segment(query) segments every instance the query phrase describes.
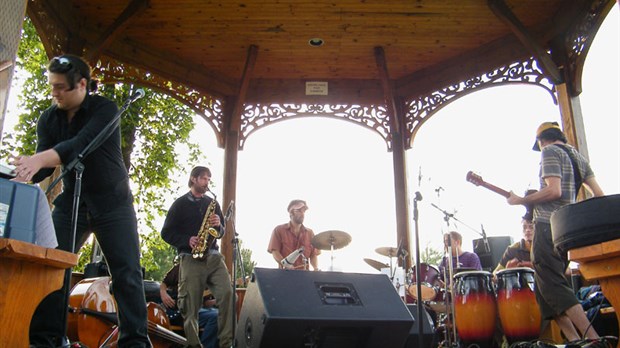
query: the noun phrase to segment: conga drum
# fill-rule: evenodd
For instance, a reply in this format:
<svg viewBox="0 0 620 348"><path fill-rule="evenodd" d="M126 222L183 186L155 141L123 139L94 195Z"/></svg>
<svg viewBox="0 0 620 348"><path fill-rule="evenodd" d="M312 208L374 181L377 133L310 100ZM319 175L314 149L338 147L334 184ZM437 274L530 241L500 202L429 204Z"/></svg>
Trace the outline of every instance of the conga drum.
<svg viewBox="0 0 620 348"><path fill-rule="evenodd" d="M493 340L493 336L496 325L496 308L495 295L493 289L492 273L484 271L467 271L458 273L454 277L454 299L455 321L457 333L465 347L475 344L480 347L491 347Z"/></svg>
<svg viewBox="0 0 620 348"><path fill-rule="evenodd" d="M497 302L500 319L504 333L509 344L520 341L530 341L539 337L541 321L541 315L535 298L534 287L534 272L531 268L514 268L502 270L497 272L498 285L497 290Z"/></svg>

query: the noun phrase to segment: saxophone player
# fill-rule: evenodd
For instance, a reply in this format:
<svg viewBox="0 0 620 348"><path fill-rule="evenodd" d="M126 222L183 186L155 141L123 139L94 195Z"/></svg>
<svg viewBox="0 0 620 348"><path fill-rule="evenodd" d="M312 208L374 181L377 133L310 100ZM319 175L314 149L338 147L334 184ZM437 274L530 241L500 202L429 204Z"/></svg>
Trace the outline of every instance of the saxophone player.
<svg viewBox="0 0 620 348"><path fill-rule="evenodd" d="M221 347L231 347L233 338L232 327L234 319L231 306L232 296L232 289L229 273L215 240L205 252L206 258L195 258L193 252L200 242L198 235L205 228L218 230L220 239L225 231L223 215L220 207L215 199L208 196L211 173L207 167L197 166L192 169L188 183L189 192L176 199L168 211L161 233L163 239L169 244L176 248L180 258L180 266L177 304L183 317L184 329L189 347L201 347L199 336L198 314L201 307L204 289L208 287L216 298L216 303L219 309L218 320L218 336Z"/></svg>

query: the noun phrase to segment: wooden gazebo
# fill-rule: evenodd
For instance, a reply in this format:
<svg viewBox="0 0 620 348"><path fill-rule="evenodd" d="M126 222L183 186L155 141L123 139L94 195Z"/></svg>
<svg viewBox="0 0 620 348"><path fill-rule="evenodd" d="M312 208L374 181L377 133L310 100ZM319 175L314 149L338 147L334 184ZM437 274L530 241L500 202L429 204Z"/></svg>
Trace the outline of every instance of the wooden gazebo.
<svg viewBox="0 0 620 348"><path fill-rule="evenodd" d="M102 82L129 82L163 91L190 106L211 126L220 146L225 149L224 191L222 205L226 206L236 197L237 155L250 135L260 128L285 119L320 116L342 119L370 129L382 137L393 156L396 207L397 239L410 250L405 153L426 120L447 104L478 89L505 84L532 84L547 89L557 100L569 140L587 154L579 102L582 68L589 48L599 27L616 1L610 0L410 0L278 1L270 0L220 1L190 0L9 0L13 9L26 11L37 28L49 56L72 53L84 56L96 67L96 73ZM224 240L222 250L230 264L232 249L229 240ZM4 71L13 58L0 58ZM18 16L14 21L19 28L22 19Z"/></svg>

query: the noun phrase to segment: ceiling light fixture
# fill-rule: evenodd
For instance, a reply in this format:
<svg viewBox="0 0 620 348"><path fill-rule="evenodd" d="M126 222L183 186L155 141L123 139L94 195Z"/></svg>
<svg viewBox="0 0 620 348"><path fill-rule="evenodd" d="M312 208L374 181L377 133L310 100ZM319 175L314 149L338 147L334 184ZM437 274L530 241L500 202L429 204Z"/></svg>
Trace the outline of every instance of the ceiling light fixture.
<svg viewBox="0 0 620 348"><path fill-rule="evenodd" d="M319 38L311 38L308 42L310 46L315 47L319 47L323 45L324 43L323 39Z"/></svg>

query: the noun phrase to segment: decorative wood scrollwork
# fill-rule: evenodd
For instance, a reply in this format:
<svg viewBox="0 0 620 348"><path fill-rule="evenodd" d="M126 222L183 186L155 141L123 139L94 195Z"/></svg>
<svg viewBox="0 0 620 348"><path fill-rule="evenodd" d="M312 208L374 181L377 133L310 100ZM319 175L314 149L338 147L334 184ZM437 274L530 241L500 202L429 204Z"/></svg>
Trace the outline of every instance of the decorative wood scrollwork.
<svg viewBox="0 0 620 348"><path fill-rule="evenodd" d="M456 84L451 85L422 96L410 101L406 101L405 125L407 130L406 147L410 149L413 138L425 121L442 108L451 102L472 92L485 88L502 85L515 84L530 84L542 87L549 92L555 104L557 104L553 84L549 82L540 69L532 57L526 61L513 63L509 65L498 68L488 73L474 77Z"/></svg>
<svg viewBox="0 0 620 348"><path fill-rule="evenodd" d="M381 105L360 106L358 105L334 105L312 104L256 104L245 106L241 121L240 149L242 149L245 142L249 135L260 128L281 121L297 118L321 116L349 121L370 129L378 133L386 142L388 146L388 150L391 149L391 132L388 117L385 106Z"/></svg>
<svg viewBox="0 0 620 348"><path fill-rule="evenodd" d="M212 127L218 138L218 145L223 147L223 110L221 101L207 94L188 87L182 84L167 80L159 76L115 60L102 58L93 69L94 76L98 77L104 83L126 82L148 87L168 94L190 107L206 120Z"/></svg>

